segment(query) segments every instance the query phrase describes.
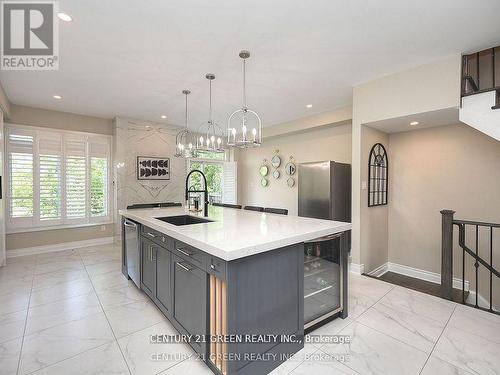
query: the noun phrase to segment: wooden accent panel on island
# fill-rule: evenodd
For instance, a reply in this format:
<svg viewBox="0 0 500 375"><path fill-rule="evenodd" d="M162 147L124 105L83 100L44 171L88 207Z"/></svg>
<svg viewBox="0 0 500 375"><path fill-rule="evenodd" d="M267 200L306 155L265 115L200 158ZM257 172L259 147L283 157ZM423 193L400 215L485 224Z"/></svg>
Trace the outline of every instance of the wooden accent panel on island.
<svg viewBox="0 0 500 375"><path fill-rule="evenodd" d="M227 374L227 345L224 341L224 337L228 334L227 329L228 328L227 321L227 283L212 275L210 275L210 337L210 352L209 359L218 370L223 374Z"/></svg>

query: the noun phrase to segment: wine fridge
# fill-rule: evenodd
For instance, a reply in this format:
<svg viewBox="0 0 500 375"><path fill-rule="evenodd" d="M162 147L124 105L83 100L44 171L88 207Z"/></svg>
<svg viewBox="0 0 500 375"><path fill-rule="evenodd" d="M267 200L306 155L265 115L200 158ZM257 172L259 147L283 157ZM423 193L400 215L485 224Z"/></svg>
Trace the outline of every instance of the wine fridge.
<svg viewBox="0 0 500 375"><path fill-rule="evenodd" d="M316 239L305 243L304 248L304 320L306 332L338 316L347 317L347 259L350 246L350 232L345 232ZM351 165L329 161L305 163L298 165L298 212L300 216L347 222L351 222Z"/></svg>

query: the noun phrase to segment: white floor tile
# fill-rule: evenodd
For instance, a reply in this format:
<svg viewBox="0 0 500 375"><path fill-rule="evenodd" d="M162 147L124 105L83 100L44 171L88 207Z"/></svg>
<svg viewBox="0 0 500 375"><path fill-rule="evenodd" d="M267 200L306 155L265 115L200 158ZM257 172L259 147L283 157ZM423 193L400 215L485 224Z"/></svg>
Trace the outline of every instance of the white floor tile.
<svg viewBox="0 0 500 375"><path fill-rule="evenodd" d="M101 303L104 309L108 309L116 307L135 302L143 301L148 299L148 296L137 288L136 286L127 286L122 288L110 289L98 292L98 296Z"/></svg>
<svg viewBox="0 0 500 375"><path fill-rule="evenodd" d="M31 294L30 307L33 307L62 300L69 298L87 294L94 292L94 290L90 279L86 278L83 279L66 282L45 288L33 290Z"/></svg>
<svg viewBox="0 0 500 375"><path fill-rule="evenodd" d="M83 270L79 270L75 271L69 270L61 270L42 274L34 276L33 283L33 290L44 288L52 287L69 282L76 280L84 280L88 279L87 271Z"/></svg>
<svg viewBox="0 0 500 375"><path fill-rule="evenodd" d="M348 317L353 320L354 320L367 310L377 302L377 299L361 294L353 294L355 293L350 291L349 296Z"/></svg>
<svg viewBox="0 0 500 375"><path fill-rule="evenodd" d="M92 293L80 296L70 298L47 304L37 306L29 309L26 330L26 336L36 332L68 322L80 319L86 316L93 315L102 312L102 308L96 295Z"/></svg>
<svg viewBox="0 0 500 375"><path fill-rule="evenodd" d="M458 305L450 320L448 326L457 328L473 334L481 336L489 341L493 341L498 344L500 344L500 316L463 305Z"/></svg>
<svg viewBox="0 0 500 375"><path fill-rule="evenodd" d="M321 327L320 327L313 331L308 335L312 339L311 344L318 348L322 347L327 342L329 336L337 335L340 331L353 322L349 317L345 319L338 318L332 321Z"/></svg>
<svg viewBox="0 0 500 375"><path fill-rule="evenodd" d="M353 295L357 295L361 294L372 298L378 300L394 288L394 285L385 282L369 277L349 273L349 290Z"/></svg>
<svg viewBox="0 0 500 375"><path fill-rule="evenodd" d="M434 350L433 355L448 362L461 369L480 374L500 374L500 344L487 340L480 336L472 334L454 327L447 326L443 334L439 340ZM498 335L498 332L491 333Z"/></svg>
<svg viewBox="0 0 500 375"><path fill-rule="evenodd" d="M95 289L98 292L111 289L118 288L122 288L128 286L133 286L135 285L132 281L127 279L122 273L121 271L117 271L108 273L92 276L91 279Z"/></svg>
<svg viewBox="0 0 500 375"><path fill-rule="evenodd" d="M445 324L418 314L412 313L398 307L389 307L379 302L362 314L357 320L363 324L386 334L405 343L430 354L444 328Z"/></svg>
<svg viewBox="0 0 500 375"><path fill-rule="evenodd" d="M30 292L24 290L14 290L10 292L12 293L0 295L0 315L2 315L27 309L28 307Z"/></svg>
<svg viewBox="0 0 500 375"><path fill-rule="evenodd" d="M141 301L113 308L105 311L106 315L117 338L120 338L151 326L161 322L166 321L166 319L158 309L149 301Z"/></svg>
<svg viewBox="0 0 500 375"><path fill-rule="evenodd" d="M320 351L315 353L307 360L302 363L289 374L296 375L308 375L312 374L317 375L330 375L334 374L343 375L358 375L358 373L336 359L335 356Z"/></svg>
<svg viewBox="0 0 500 375"><path fill-rule="evenodd" d="M0 315L0 343L8 341L23 336L26 320L27 314L27 310L22 310L17 312Z"/></svg>
<svg viewBox="0 0 500 375"><path fill-rule="evenodd" d="M464 370L456 367L453 365L445 361L440 359L434 355L432 355L427 362L421 374L422 375L473 375L473 373Z"/></svg>
<svg viewBox="0 0 500 375"><path fill-rule="evenodd" d="M57 262L80 261L81 261L80 255L77 250L62 250L64 251L50 252L37 255L37 264L41 264Z"/></svg>
<svg viewBox="0 0 500 375"><path fill-rule="evenodd" d="M122 267L121 261L115 261L117 260L113 261L109 261L98 263L92 265L86 266L87 271L90 277L93 278L97 276L110 273L119 272L121 271Z"/></svg>
<svg viewBox="0 0 500 375"><path fill-rule="evenodd" d="M74 356L88 350L114 341L113 335L106 318L102 312L101 313L43 330L31 335L25 336L21 358L20 369L21 375L30 373Z"/></svg>
<svg viewBox="0 0 500 375"><path fill-rule="evenodd" d="M382 298L381 302L385 305L391 308L404 310L411 313L433 319L445 325L457 304L437 297L400 287L396 287Z"/></svg>
<svg viewBox="0 0 500 375"><path fill-rule="evenodd" d="M162 375L212 375L214 374L208 367L204 362L196 358L190 358L179 363L172 367L160 373Z"/></svg>
<svg viewBox="0 0 500 375"><path fill-rule="evenodd" d="M140 375L157 374L192 356L195 352L186 344L180 343L155 344L150 342L151 335L176 335L178 334L169 322L163 322L153 326L124 337L118 340L120 346L127 362L130 370L133 375Z"/></svg>
<svg viewBox="0 0 500 375"><path fill-rule="evenodd" d="M128 375L129 373L127 366L116 342L103 345L80 354L76 356L55 364L33 373L33 375L112 375Z"/></svg>
<svg viewBox="0 0 500 375"><path fill-rule="evenodd" d="M83 263L79 260L77 261L69 261L55 262L39 264L36 267L35 273L36 275L58 271L80 271L84 270Z"/></svg>
<svg viewBox="0 0 500 375"><path fill-rule="evenodd" d="M278 367L271 372L270 375L286 375L292 372L296 368L303 362L308 359L308 356L318 351L319 349L313 345L306 343L303 349L296 353L290 358L283 363Z"/></svg>
<svg viewBox="0 0 500 375"><path fill-rule="evenodd" d="M15 375L17 371L22 342L22 337L17 339L11 340L0 344L0 375Z"/></svg>
<svg viewBox="0 0 500 375"><path fill-rule="evenodd" d="M409 374L418 374L423 367L428 355L427 354L399 341L363 325L356 322L351 324L341 331L339 335L346 335L350 337L350 343L324 346L320 349L331 354L344 355L346 360L345 365L362 374L398 375Z"/></svg>
<svg viewBox="0 0 500 375"><path fill-rule="evenodd" d="M121 262L121 251L111 251L106 251L86 253L81 253L81 257L84 264L87 266L109 261L116 261Z"/></svg>

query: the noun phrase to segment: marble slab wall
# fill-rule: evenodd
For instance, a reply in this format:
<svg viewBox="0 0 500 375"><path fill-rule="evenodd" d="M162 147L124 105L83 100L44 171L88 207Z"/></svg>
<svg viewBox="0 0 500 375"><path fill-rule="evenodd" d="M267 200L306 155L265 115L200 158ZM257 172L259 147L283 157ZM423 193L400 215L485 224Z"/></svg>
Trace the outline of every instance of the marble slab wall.
<svg viewBox="0 0 500 375"><path fill-rule="evenodd" d="M116 117L114 123L114 168L115 226L115 240L119 241L121 237L121 221L118 215L118 210L126 208L129 204L142 203L167 202L167 201L184 202L184 187L186 172L186 160L174 157L175 149L175 138L179 128L174 126L152 122ZM137 156L166 157L170 158L170 180L137 180Z"/></svg>

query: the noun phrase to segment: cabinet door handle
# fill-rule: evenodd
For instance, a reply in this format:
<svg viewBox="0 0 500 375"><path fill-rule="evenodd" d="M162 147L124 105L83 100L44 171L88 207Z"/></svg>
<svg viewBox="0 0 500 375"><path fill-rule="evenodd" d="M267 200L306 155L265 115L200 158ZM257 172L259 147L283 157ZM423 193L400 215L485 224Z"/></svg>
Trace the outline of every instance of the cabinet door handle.
<svg viewBox="0 0 500 375"><path fill-rule="evenodd" d="M193 269L185 266L181 263L176 263L177 265L183 269L188 272L191 272L192 270Z"/></svg>
<svg viewBox="0 0 500 375"><path fill-rule="evenodd" d="M178 251L186 256L191 257L193 256L191 255L193 254L189 253L183 249L181 248L177 248L177 252Z"/></svg>
<svg viewBox="0 0 500 375"><path fill-rule="evenodd" d="M153 259L153 248L150 244L149 249L149 259L152 263Z"/></svg>
<svg viewBox="0 0 500 375"><path fill-rule="evenodd" d="M147 235L153 238L156 238L156 235L152 233L148 232L147 231Z"/></svg>
<svg viewBox="0 0 500 375"><path fill-rule="evenodd" d="M135 223L125 221L124 224L125 227L129 227L136 228L136 224L133 224Z"/></svg>

